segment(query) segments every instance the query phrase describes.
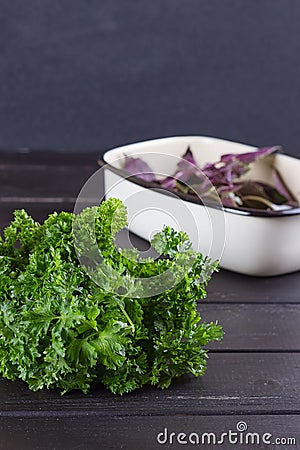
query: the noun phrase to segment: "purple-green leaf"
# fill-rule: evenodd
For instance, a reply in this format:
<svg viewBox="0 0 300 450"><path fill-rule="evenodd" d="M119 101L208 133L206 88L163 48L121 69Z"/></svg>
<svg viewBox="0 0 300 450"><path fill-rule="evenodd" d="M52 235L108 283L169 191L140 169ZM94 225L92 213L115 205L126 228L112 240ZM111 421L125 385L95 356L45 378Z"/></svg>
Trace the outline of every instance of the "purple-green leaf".
<svg viewBox="0 0 300 450"><path fill-rule="evenodd" d="M146 181L151 182L156 181L156 179L155 175L150 167L145 161L138 157L137 158L126 156L125 155L125 160L122 168L125 171L130 175L135 176Z"/></svg>

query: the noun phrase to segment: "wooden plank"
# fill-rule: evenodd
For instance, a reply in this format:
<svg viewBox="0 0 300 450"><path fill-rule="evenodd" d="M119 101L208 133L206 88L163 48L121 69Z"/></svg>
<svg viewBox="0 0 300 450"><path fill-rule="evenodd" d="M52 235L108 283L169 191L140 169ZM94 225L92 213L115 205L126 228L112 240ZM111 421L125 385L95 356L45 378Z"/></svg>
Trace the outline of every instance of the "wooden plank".
<svg viewBox="0 0 300 450"><path fill-rule="evenodd" d="M267 302L274 303L289 302L300 303L300 272L280 276L268 277L255 277L239 274L222 269L219 273L215 273L212 278L207 289L208 295L208 301L219 302L247 302L254 303Z"/></svg>
<svg viewBox="0 0 300 450"><path fill-rule="evenodd" d="M215 448L252 448L274 448L275 442L288 442L284 438L289 440L289 444L277 444L276 448L296 448L300 441L300 416L296 415L284 416L280 415L240 416L222 415L212 416L181 416L113 417L108 420L97 414L81 414L70 416L34 416L2 417L0 423L0 450L51 450L55 449L64 450L74 449L89 450L99 449L108 450L126 449L131 450L167 448L177 449L184 448L195 448L195 434L199 437L200 447L204 449L211 449L215 438ZM242 447L232 444L237 438L242 442L249 442ZM179 444L180 440L186 440L189 444ZM264 443L263 439L272 444L270 446ZM239 430L243 427L248 427L244 432ZM214 433L209 438L205 433ZM222 433L228 433L222 439ZM178 435L185 432L186 436Z"/></svg>
<svg viewBox="0 0 300 450"><path fill-rule="evenodd" d="M59 212L62 211L67 211L72 212L74 207L74 202L52 202L47 203L35 201L35 202L22 203L18 202L2 203L0 201L0 224L1 232L13 219L13 211L16 209L25 209L35 220L39 221L43 221L47 218L49 214L55 211Z"/></svg>
<svg viewBox="0 0 300 450"><path fill-rule="evenodd" d="M220 351L232 350L255 351L259 350L266 351L300 351L300 305L296 304L234 304L216 304L201 302L198 305L198 310L204 320L208 322L218 320L222 326L225 333L222 341L210 344L208 348Z"/></svg>
<svg viewBox="0 0 300 450"><path fill-rule="evenodd" d="M74 197L76 198L84 184L93 173L99 169L95 160L88 161L83 164L75 164L71 161L58 164L48 164L47 161L34 164L5 164L0 162L0 176L1 184L0 201L6 197L11 198L19 198L22 202L22 198L47 197L56 197L61 198Z"/></svg>
<svg viewBox="0 0 300 450"><path fill-rule="evenodd" d="M82 149L82 152L76 152L68 151L67 153L62 149L48 149L37 150L26 148L21 148L17 149L0 149L0 164L15 165L19 166L43 164L50 165L54 165L65 164L79 168L81 165L90 163L98 160L103 153L103 150L86 151L86 149Z"/></svg>
<svg viewBox="0 0 300 450"><path fill-rule="evenodd" d="M106 418L114 416L185 415L252 414L298 414L300 402L300 353L211 353L208 362L208 367L206 375L200 378L188 376L175 380L167 390L161 390L154 387L147 387L123 396L113 395L100 384L93 389L88 396L76 391L62 397L57 390L51 391L44 390L37 392L29 391L26 384L18 381L12 382L5 380L0 380L0 415L35 412L42 415L45 411L55 415L61 412L64 416L75 412L97 414Z"/></svg>

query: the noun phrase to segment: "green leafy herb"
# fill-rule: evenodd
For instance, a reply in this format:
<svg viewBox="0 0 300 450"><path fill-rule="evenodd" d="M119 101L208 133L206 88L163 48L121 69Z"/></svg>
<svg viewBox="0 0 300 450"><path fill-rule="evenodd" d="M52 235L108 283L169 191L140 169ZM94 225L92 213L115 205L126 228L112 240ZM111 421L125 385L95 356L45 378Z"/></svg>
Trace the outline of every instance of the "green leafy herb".
<svg viewBox="0 0 300 450"><path fill-rule="evenodd" d="M4 238L0 242L0 373L10 380L21 379L28 383L30 389L61 388L63 393L75 389L81 389L85 394L94 382L103 382L112 392L121 394L149 384L164 388L169 386L172 379L187 373L197 376L205 373L207 353L202 347L212 340L222 338L222 328L216 323L203 323L196 309L196 300L205 297L205 287L217 265L201 254L193 251L186 234L166 227L154 237L153 244L158 251L163 254L163 258L142 260L136 251L118 250L114 244L114 234L127 224L125 206L117 199L109 199L97 207L84 210L79 217L82 222L82 240L91 231L84 227L84 217L93 214L95 218L95 235L107 267L112 267L122 280L128 280L128 291L117 294L94 282L77 258L73 233L73 214L65 212L52 214L43 224L36 223L24 210L15 210L13 222L4 230ZM139 298L130 294L134 289L134 279L151 277L169 271L174 274L177 283L173 288L152 297ZM192 261L191 265L183 264L185 271L179 276L174 268L179 256L182 263ZM95 267L94 271L103 269Z"/></svg>

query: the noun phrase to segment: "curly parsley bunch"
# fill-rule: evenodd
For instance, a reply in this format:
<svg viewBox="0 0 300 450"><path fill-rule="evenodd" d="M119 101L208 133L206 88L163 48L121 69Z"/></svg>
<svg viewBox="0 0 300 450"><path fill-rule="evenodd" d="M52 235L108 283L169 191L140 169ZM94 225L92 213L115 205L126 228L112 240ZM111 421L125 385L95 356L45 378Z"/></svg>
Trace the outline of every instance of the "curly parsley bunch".
<svg viewBox="0 0 300 450"><path fill-rule="evenodd" d="M141 260L137 252L121 251L114 246L114 234L127 225L127 217L124 205L117 198L104 201L100 206L83 210L80 220L93 211L95 218L95 235L107 267L111 267L123 280L142 279L169 271L175 276L176 282L173 288L153 296L138 297L130 295L130 289L126 292L111 291L107 286L95 283L91 274L78 260L74 243L73 228L74 214L65 212L53 213L42 225L35 221L23 210L15 210L13 222L4 230L4 239L0 238L0 373L10 380L21 379L28 383L29 389L61 388L63 393L78 388L87 393L93 382L103 382L112 392L122 394L149 384L164 388L169 386L172 379L187 373L197 376L205 373L207 352L203 348L209 341L222 338L222 328L216 323L203 323L196 308L196 300L205 297L205 287L217 265L201 254L193 251L186 234L166 227L153 238L152 245L164 258ZM186 271L176 279L175 263L179 258ZM100 265L89 270L104 273ZM184 266L184 262L192 260L192 264ZM82 229L83 237L90 231Z"/></svg>

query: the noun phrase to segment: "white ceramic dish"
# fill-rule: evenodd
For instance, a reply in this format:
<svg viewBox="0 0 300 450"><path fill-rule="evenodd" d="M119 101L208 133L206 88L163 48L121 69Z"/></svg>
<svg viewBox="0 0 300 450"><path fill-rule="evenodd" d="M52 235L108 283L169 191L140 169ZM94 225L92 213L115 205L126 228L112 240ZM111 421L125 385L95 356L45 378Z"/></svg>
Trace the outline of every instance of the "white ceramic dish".
<svg viewBox="0 0 300 450"><path fill-rule="evenodd" d="M300 207L280 212L271 212L255 210L248 211L218 206L205 206L197 201L187 200L184 196L167 192L149 185L136 177L127 177L121 170L125 155L139 157L148 162L155 173L159 173L163 176L172 174L180 157L184 154L189 145L197 162L201 167L204 163L217 161L222 154L254 151L257 148L247 145L209 137L193 136L183 136L159 139L136 143L106 151L100 164L104 167L104 173L106 197L118 197L127 205L130 231L147 240L165 225L184 230L188 233L195 249L208 255L213 259L219 259L221 267L245 274L260 276L278 275L300 270ZM300 160L280 153L267 157L274 158L272 162L279 170L291 191L299 201L300 197ZM271 171L270 160L264 159L255 164L255 169L250 171L249 178L270 182Z"/></svg>

